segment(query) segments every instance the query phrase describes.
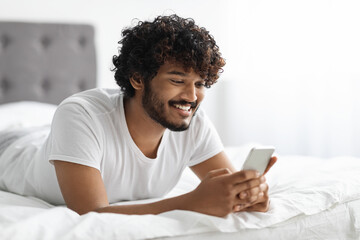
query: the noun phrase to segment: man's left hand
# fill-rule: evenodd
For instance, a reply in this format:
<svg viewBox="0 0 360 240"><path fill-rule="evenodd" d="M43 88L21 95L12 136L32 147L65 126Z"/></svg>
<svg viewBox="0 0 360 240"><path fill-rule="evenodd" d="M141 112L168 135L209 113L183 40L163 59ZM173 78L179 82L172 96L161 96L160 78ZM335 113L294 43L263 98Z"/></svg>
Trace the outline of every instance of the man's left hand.
<svg viewBox="0 0 360 240"><path fill-rule="evenodd" d="M235 211L236 212L250 211L263 212L267 212L269 208L269 203L270 203L269 199L268 190L269 189L268 185L265 181L262 185L263 185L262 189L257 193L257 199L252 202L239 206L238 207ZM270 160L268 165L264 173L264 176L276 162L277 161L277 157L272 157ZM246 193L247 197L254 197L254 194L251 194L251 190L247 190L249 191ZM242 192L240 195L239 193L239 198L243 198Z"/></svg>

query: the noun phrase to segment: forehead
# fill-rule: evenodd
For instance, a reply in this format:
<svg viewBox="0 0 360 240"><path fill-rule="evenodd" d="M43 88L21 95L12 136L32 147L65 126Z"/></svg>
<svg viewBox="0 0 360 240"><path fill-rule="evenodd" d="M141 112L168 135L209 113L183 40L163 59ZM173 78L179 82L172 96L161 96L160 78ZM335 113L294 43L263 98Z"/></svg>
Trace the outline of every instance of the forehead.
<svg viewBox="0 0 360 240"><path fill-rule="evenodd" d="M198 79L201 79L201 77L191 69L185 70L185 69L181 63L171 62L166 62L162 65L161 65L157 73L159 75L175 75L183 77L190 77Z"/></svg>

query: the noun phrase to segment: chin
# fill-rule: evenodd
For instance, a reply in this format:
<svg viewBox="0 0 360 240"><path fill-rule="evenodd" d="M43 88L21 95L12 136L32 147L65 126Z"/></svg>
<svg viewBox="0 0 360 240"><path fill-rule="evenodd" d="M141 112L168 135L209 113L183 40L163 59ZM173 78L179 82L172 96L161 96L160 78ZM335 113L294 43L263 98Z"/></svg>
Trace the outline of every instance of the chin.
<svg viewBox="0 0 360 240"><path fill-rule="evenodd" d="M185 121L187 122L183 122L179 124L176 124L168 123L166 127L167 128L172 131L174 131L178 132L187 130L190 126L191 121L189 122Z"/></svg>
<svg viewBox="0 0 360 240"><path fill-rule="evenodd" d="M168 127L168 129L175 132L179 132L187 130L189 127L189 125L184 125L182 126L176 126Z"/></svg>

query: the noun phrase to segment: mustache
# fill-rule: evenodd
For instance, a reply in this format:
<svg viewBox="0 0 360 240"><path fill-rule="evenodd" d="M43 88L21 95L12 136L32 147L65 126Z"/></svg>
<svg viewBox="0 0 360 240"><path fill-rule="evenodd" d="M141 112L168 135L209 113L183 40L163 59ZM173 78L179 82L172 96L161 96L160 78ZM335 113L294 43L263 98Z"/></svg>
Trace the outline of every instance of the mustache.
<svg viewBox="0 0 360 240"><path fill-rule="evenodd" d="M182 100L180 101L169 101L169 104L172 105L176 104L183 105L190 104L191 108L195 108L198 104L197 105L197 101L193 102L189 102Z"/></svg>

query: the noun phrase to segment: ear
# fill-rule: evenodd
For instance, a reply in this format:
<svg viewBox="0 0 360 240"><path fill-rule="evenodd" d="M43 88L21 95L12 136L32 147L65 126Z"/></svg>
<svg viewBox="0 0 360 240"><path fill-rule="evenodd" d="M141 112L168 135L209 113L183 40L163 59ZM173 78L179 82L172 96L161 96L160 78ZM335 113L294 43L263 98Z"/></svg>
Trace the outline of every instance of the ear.
<svg viewBox="0 0 360 240"><path fill-rule="evenodd" d="M132 86L135 90L142 90L144 87L142 76L139 73L135 72L130 78L130 82Z"/></svg>

